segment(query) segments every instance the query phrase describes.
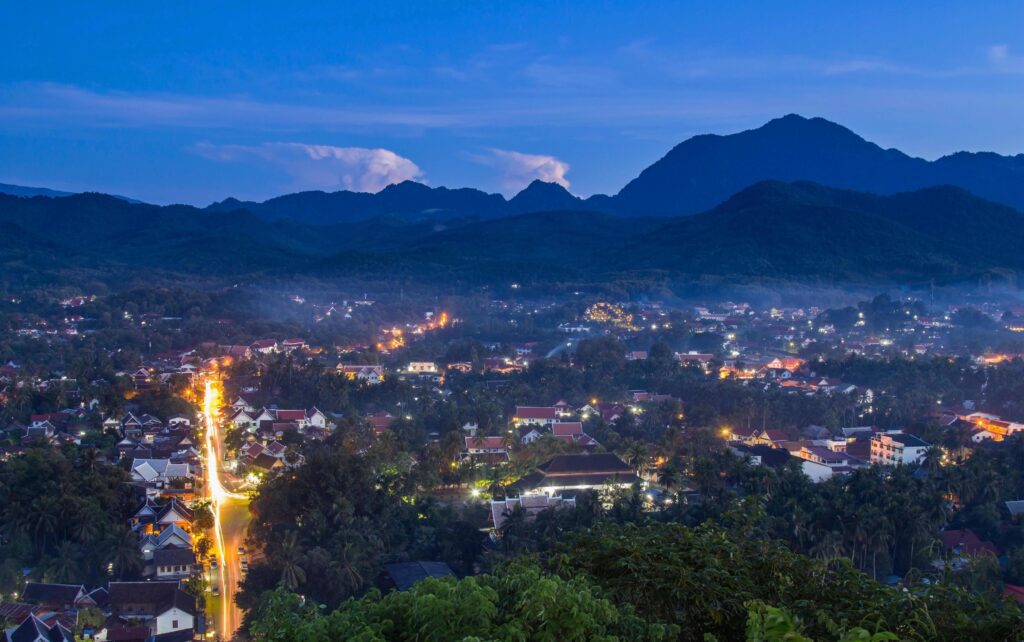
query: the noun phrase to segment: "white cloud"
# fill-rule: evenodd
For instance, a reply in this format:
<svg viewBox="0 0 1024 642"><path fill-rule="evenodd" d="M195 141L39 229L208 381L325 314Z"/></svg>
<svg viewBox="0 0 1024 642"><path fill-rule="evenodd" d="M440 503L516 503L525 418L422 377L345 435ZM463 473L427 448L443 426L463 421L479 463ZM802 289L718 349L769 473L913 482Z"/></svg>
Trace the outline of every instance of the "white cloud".
<svg viewBox="0 0 1024 642"><path fill-rule="evenodd" d="M201 143L195 147L196 152L209 159L225 162L257 160L279 166L294 179L294 189L350 190L376 193L388 185L409 180L420 180L424 173L414 162L389 150L294 143L265 143L261 145L216 145Z"/></svg>
<svg viewBox="0 0 1024 642"><path fill-rule="evenodd" d="M987 51L989 63L996 72L1013 74L1024 73L1024 57L1014 54L1006 44L997 44L989 47Z"/></svg>
<svg viewBox="0 0 1024 642"><path fill-rule="evenodd" d="M555 183L569 190L570 182L565 176L570 169L569 164L551 155L531 154L510 150L490 149L488 155L472 157L479 163L496 167L501 173L501 183L506 194L514 194L521 190L534 180Z"/></svg>

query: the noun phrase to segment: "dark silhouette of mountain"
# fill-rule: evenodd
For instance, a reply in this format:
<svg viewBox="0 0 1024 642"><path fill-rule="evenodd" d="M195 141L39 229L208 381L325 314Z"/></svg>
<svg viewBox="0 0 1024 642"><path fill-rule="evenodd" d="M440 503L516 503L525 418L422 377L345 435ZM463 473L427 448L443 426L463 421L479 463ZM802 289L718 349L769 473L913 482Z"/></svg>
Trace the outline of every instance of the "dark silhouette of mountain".
<svg viewBox="0 0 1024 642"><path fill-rule="evenodd" d="M285 219L305 224L321 225L357 221L383 216L399 217L413 220L422 219L440 220L464 217L490 217L505 215L507 203L502 196L469 188L453 189L443 187L433 188L410 180L384 188L376 194L346 191L330 193L319 191L304 192L277 197L261 203L245 202L230 198L210 206L208 210L221 212L246 209L267 220Z"/></svg>
<svg viewBox="0 0 1024 642"><path fill-rule="evenodd" d="M679 144L629 183L616 196L596 195L581 200L558 185L535 181L510 200L474 189L433 188L409 181L390 186L376 194L349 192L305 192L277 197L261 203L245 202L230 198L208 207L212 211L247 209L267 220L285 219L315 225L350 222L384 216L414 220L485 219L539 211L597 211L629 216L676 216L707 211L749 185L765 180L808 181L837 188L882 194L892 194L941 185L955 185L987 199L1024 211L1024 155L1002 156L992 153L957 153L932 161L912 157L896 149L884 149L842 126L824 119L789 115L771 121L758 128L729 135L698 135Z"/></svg>
<svg viewBox="0 0 1024 642"><path fill-rule="evenodd" d="M0 183L0 193L23 197L43 196L52 197L61 197L70 195L73 193L54 190L47 188L22 186Z"/></svg>
<svg viewBox="0 0 1024 642"><path fill-rule="evenodd" d="M55 190L47 188L22 186L0 183L0 194L6 194L16 196L29 198L37 196L56 198L71 196L77 193ZM111 196L132 203L142 203L139 200L116 195Z"/></svg>
<svg viewBox="0 0 1024 642"><path fill-rule="evenodd" d="M507 209L510 214L563 210L564 211L587 209L584 201L568 192L565 188L557 184L534 180L524 189L512 198L508 203Z"/></svg>
<svg viewBox="0 0 1024 642"><path fill-rule="evenodd" d="M37 269L129 270L136 275L157 272L208 276L260 274L399 278L433 284L442 278L484 284L520 279L538 283L577 282L627 284L631 288L669 279L681 282L713 277L745 282L767 279L836 284L853 283L912 283L935 279L950 282L973 279L984 273L1012 276L1024 271L1024 215L1011 208L979 198L958 187L942 186L891 195L875 195L802 182L763 181L742 190L703 214L673 217L630 217L576 210L549 211L490 218L410 219L395 215L317 226L286 220L267 220L245 209L218 211L178 205L164 207L130 203L97 193L57 198L0 196L0 266L17 266L26 275ZM551 191L541 184L529 192Z"/></svg>
<svg viewBox="0 0 1024 642"><path fill-rule="evenodd" d="M1024 210L1024 155L1006 157L991 153L957 153L931 162L871 143L844 127L821 118L808 119L797 115L789 115L769 122L762 127L730 135L702 135L693 137L678 145L625 186L604 209L625 215L671 216L705 211L740 190L762 180L811 181L833 187L884 194L889 194L945 184L956 185L980 196Z"/></svg>
<svg viewBox="0 0 1024 642"><path fill-rule="evenodd" d="M642 235L611 257L610 262L636 269L656 269L688 274L743 275L822 279L836 282L877 280L903 282L933 278L954 279L993 269L1021 270L1024 260L1014 250L1024 239L1024 216L1010 208L978 198L961 189L945 186L887 196L880 196L824 187L816 184L769 181L752 185L706 213L675 218L648 234Z"/></svg>

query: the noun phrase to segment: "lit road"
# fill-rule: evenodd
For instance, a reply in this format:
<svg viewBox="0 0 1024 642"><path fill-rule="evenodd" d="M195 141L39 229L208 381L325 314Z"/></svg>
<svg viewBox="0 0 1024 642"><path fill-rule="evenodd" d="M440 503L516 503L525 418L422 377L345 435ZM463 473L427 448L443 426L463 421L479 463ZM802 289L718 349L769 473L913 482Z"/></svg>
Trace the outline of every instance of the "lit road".
<svg viewBox="0 0 1024 642"><path fill-rule="evenodd" d="M206 380L203 411L206 428L206 460L207 488L214 519L215 549L219 564L215 581L220 588L219 610L210 626L210 630L216 630L222 640L232 640L241 623L241 612L235 603L238 582L242 579L238 549L244 542L246 528L251 517L248 508L248 498L244 495L228 491L222 484L221 469L223 447L218 415L222 401L220 386L215 380Z"/></svg>

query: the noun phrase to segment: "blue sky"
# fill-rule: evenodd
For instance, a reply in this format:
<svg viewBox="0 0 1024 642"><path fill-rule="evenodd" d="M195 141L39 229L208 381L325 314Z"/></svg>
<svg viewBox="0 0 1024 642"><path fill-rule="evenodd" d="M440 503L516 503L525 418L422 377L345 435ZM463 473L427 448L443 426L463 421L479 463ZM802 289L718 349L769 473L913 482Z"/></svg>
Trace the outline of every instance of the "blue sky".
<svg viewBox="0 0 1024 642"><path fill-rule="evenodd" d="M693 134L737 132L790 112L836 120L877 143L931 159L958 150L1024 152L1024 5L1016 3L768 2L435 2L4 3L0 8L0 182L118 193L154 202L208 203L229 196L260 199L300 189L379 189L389 182L410 178L435 186L471 186L510 194L534 177L562 183L578 194L613 193L674 145Z"/></svg>

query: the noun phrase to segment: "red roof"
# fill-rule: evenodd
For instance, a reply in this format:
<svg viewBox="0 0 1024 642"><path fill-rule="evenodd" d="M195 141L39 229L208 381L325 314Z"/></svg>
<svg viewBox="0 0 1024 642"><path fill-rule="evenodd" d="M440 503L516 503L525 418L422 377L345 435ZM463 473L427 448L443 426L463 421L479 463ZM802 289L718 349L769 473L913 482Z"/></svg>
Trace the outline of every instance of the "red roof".
<svg viewBox="0 0 1024 642"><path fill-rule="evenodd" d="M521 419L554 420L557 416L557 410L553 407L531 407L517 406L516 411L516 418Z"/></svg>
<svg viewBox="0 0 1024 642"><path fill-rule="evenodd" d="M277 410L277 416L279 420L288 421L302 421L306 419L306 410Z"/></svg>
<svg viewBox="0 0 1024 642"><path fill-rule="evenodd" d="M1020 604L1024 604L1024 587L1010 584L1004 584L1004 595L1012 598Z"/></svg>
<svg viewBox="0 0 1024 642"><path fill-rule="evenodd" d="M583 434L582 422L559 422L551 425L553 435L557 437L564 436L580 435Z"/></svg>
<svg viewBox="0 0 1024 642"><path fill-rule="evenodd" d="M959 552L972 556L986 552L998 557L998 552L994 544L987 541L983 541L970 529L963 530L947 530L940 533L940 539L945 547L951 549L959 549Z"/></svg>
<svg viewBox="0 0 1024 642"><path fill-rule="evenodd" d="M465 437L466 450L489 449L505 449L502 436L489 436L487 437Z"/></svg>
<svg viewBox="0 0 1024 642"><path fill-rule="evenodd" d="M379 434L387 430L395 421L395 417L387 413L378 413L367 417L367 421L371 424L372 428L375 433Z"/></svg>

